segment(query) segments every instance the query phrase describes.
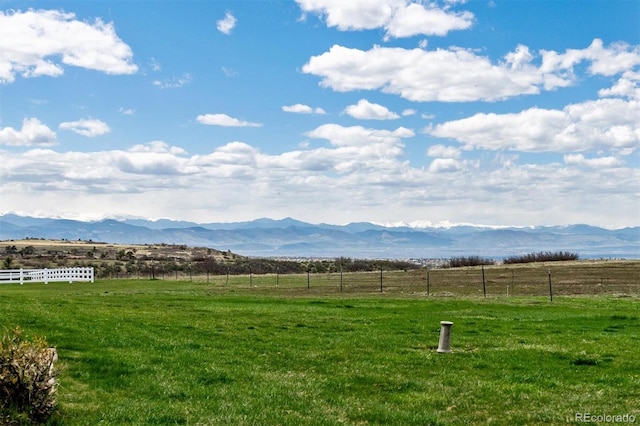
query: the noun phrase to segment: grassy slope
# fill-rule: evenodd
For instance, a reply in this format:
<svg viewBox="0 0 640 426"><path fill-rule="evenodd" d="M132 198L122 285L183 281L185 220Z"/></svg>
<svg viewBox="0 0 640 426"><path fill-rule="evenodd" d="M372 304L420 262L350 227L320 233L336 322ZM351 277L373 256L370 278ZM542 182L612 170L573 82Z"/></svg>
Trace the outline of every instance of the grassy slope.
<svg viewBox="0 0 640 426"><path fill-rule="evenodd" d="M640 418L640 305L637 298L558 298L551 304L544 298L437 299L399 299L384 295L288 298L266 294L248 294L201 283L135 280L69 284L0 286L0 323L9 328L19 323L28 334L41 334L57 347L64 370L60 378L61 424L386 424L563 424L577 412L597 414L633 414ZM436 354L440 320L453 320L452 354Z"/></svg>

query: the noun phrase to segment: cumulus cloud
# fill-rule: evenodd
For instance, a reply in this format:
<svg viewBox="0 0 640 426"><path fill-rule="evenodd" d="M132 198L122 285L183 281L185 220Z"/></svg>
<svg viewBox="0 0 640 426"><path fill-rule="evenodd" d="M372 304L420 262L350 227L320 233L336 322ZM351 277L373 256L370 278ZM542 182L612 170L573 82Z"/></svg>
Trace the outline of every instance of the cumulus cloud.
<svg viewBox="0 0 640 426"><path fill-rule="evenodd" d="M599 168L620 167L624 165L624 162L617 158L612 156L595 158L587 159L581 154L570 154L563 157L565 164L570 165L584 166L588 167Z"/></svg>
<svg viewBox="0 0 640 426"><path fill-rule="evenodd" d="M627 101L615 98L608 98L568 105L561 110L534 108L511 114L480 113L464 119L446 122L425 129L427 133L433 136L458 140L466 149L477 148L491 150L510 150L528 152L551 152L584 151L598 149L611 149L626 153L639 145L640 139L640 101Z"/></svg>
<svg viewBox="0 0 640 426"><path fill-rule="evenodd" d="M232 31L236 26L237 20L232 13L227 11L223 19L217 21L216 26L219 31L224 34L230 35Z"/></svg>
<svg viewBox="0 0 640 426"><path fill-rule="evenodd" d="M387 120L395 119L399 118L399 115L391 111L387 108L381 105L372 103L365 99L360 99L356 105L350 105L345 108L344 113L358 119Z"/></svg>
<svg viewBox="0 0 640 426"><path fill-rule="evenodd" d="M640 72L626 71L621 77L611 88L602 89L597 92L600 97L622 97L631 99L640 100L640 88L638 85L640 81Z"/></svg>
<svg viewBox="0 0 640 426"><path fill-rule="evenodd" d="M305 114L326 114L325 110L319 107L313 108L307 105L298 103L293 105L287 106L283 106L282 109L285 112Z"/></svg>
<svg viewBox="0 0 640 426"><path fill-rule="evenodd" d="M304 72L321 77L321 86L342 92L361 90L378 90L399 95L412 101L437 101L448 102L495 101L525 94L534 94L574 84L576 80L575 67L584 61L589 62L589 74L610 76L630 70L640 62L640 48L622 44L615 44L605 48L597 38L587 49L569 49L565 52L541 51L539 55L533 54L527 46L518 45L514 51L506 54L502 60L496 62L469 49L455 48L430 50L395 48L375 46L367 51L335 45L326 52L312 58L301 68ZM541 57L541 65L536 65L534 59Z"/></svg>
<svg viewBox="0 0 640 426"><path fill-rule="evenodd" d="M402 127L392 131L367 128L360 126L355 126L347 127L332 123L328 123L321 126L304 134L309 137L329 140L333 145L340 146L350 146L363 147L380 144L396 146L400 143L401 139L416 136L412 130Z"/></svg>
<svg viewBox="0 0 640 426"><path fill-rule="evenodd" d="M425 35L446 36L450 30L464 30L470 28L473 23L474 15L467 11L458 13L439 8L433 4L427 5L419 3L410 3L397 9L391 20L385 26L387 33L386 38L395 37L395 38L410 37L417 35Z"/></svg>
<svg viewBox="0 0 640 426"><path fill-rule="evenodd" d="M12 83L16 76L29 77L47 76L56 77L64 73L63 64L90 69L110 74L134 74L139 68L132 62L133 54L131 48L118 37L112 23L105 23L99 18L92 23L83 22L76 19L74 13L66 13L54 10L34 10L10 12L0 11L0 83Z"/></svg>
<svg viewBox="0 0 640 426"><path fill-rule="evenodd" d="M427 153L428 156L433 157L445 158L456 159L460 158L462 151L456 147L438 144L429 147Z"/></svg>
<svg viewBox="0 0 640 426"><path fill-rule="evenodd" d="M21 129L17 130L11 127L7 127L0 129L0 145L17 146L51 146L56 144L56 134L51 129L36 118L24 118Z"/></svg>
<svg viewBox="0 0 640 426"><path fill-rule="evenodd" d="M594 39L590 45L584 49L569 49L564 53L543 50L541 51L542 61L541 69L545 72L555 72L561 70L573 71L574 66L583 62L589 62L588 72L593 75L612 76L630 70L636 66L640 65L640 46L632 46L627 43L619 42L613 43L606 47L601 39Z"/></svg>
<svg viewBox="0 0 640 426"><path fill-rule="evenodd" d="M77 121L69 122L64 122L59 125L59 128L63 130L68 130L83 136L90 137L94 137L106 134L111 131L110 127L104 122L100 120L96 119L85 119Z"/></svg>
<svg viewBox="0 0 640 426"><path fill-rule="evenodd" d="M462 30L470 28L473 22L474 15L468 11L460 12L454 12L446 8L441 8L432 3L427 3L402 0L354 0L350 1L332 0L296 0L298 4L304 13L314 13L324 17L329 27L336 27L342 31L364 30L369 29L384 28L386 32L385 38L396 38L409 37L417 35L430 35L443 36L453 30Z"/></svg>
<svg viewBox="0 0 640 426"><path fill-rule="evenodd" d="M431 163L429 167L429 171L433 173L450 173L458 171L462 168L462 164L457 160L450 158L435 158Z"/></svg>
<svg viewBox="0 0 640 426"><path fill-rule="evenodd" d="M204 114L202 115L198 115L196 119L199 123L209 125L228 127L260 127L263 125L260 123L256 123L237 119L230 116L226 114Z"/></svg>
<svg viewBox="0 0 640 426"><path fill-rule="evenodd" d="M255 218L258 212L272 216L289 215L316 222L326 221L328 211L336 221L374 220L382 222L397 220L399 212L406 221L424 219L427 210L430 220L493 224L556 224L559 217L575 223L590 223L611 226L628 226L637 222L637 183L640 179L640 171L623 165L607 167L575 154L567 157L564 163L534 164L489 161L480 166L467 160L436 157L428 167L416 167L405 161L402 141L413 133L406 129L385 130L327 124L310 131L308 136L328 140L327 146L268 154L247 143L236 141L217 147L207 154L189 155L184 149L158 141L137 145L129 149L92 152L59 152L38 148L22 152L0 151L1 198L11 200L26 211L37 209L44 203L51 206L50 215L73 210L100 217L108 205L112 214L131 214L157 217L159 210L166 216L207 221L214 210L219 220L242 220ZM615 163L611 160L597 160L603 163Z"/></svg>

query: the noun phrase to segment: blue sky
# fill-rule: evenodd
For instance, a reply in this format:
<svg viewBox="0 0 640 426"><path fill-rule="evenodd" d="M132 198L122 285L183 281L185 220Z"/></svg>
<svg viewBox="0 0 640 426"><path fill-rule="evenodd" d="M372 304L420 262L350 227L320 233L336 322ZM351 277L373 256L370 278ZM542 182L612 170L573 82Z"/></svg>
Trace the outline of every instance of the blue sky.
<svg viewBox="0 0 640 426"><path fill-rule="evenodd" d="M294 0L290 1L0 1L0 212L91 220L112 217L166 218L202 222L225 222L289 216L315 223L373 222L386 224L439 225L467 223L495 226L519 226L585 223L611 228L639 225L640 61L640 1L537 1Z"/></svg>

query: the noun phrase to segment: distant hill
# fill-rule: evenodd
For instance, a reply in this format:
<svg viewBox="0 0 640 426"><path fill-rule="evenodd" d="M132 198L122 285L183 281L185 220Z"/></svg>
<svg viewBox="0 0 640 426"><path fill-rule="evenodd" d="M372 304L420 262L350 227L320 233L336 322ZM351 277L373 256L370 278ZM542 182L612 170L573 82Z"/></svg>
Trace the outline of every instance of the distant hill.
<svg viewBox="0 0 640 426"><path fill-rule="evenodd" d="M388 227L362 222L345 225L311 224L289 218L278 220L264 218L248 222L226 223L199 223L165 220L107 220L88 222L63 219L37 218L7 214L0 216L0 240L31 238L86 240L125 244L181 244L197 247L207 247L248 256L279 257L338 257L403 259L414 258L447 258L452 256L469 255L498 258L541 251L569 251L579 254L581 258L640 258L640 227L612 230L586 225L554 226L519 228L495 228L466 226L412 228L407 226L399 227Z"/></svg>

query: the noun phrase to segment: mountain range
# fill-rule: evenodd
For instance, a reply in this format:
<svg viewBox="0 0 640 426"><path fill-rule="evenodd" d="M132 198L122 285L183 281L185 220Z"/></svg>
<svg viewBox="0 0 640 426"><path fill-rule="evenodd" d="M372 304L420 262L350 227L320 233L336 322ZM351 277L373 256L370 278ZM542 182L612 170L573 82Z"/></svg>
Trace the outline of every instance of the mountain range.
<svg viewBox="0 0 640 426"><path fill-rule="evenodd" d="M40 218L10 214L0 215L0 240L32 238L79 240L125 244L166 243L228 250L241 255L267 257L338 257L403 259L418 258L444 258L475 255L492 259L543 251L567 251L578 254L582 258L640 258L640 226L613 230L587 225L490 228L492 227L466 225L443 227L385 226L362 222L344 225L312 224L289 218L278 220L264 218L246 222L224 223L198 223L163 219L154 221L141 219L108 219L90 222L55 218Z"/></svg>

